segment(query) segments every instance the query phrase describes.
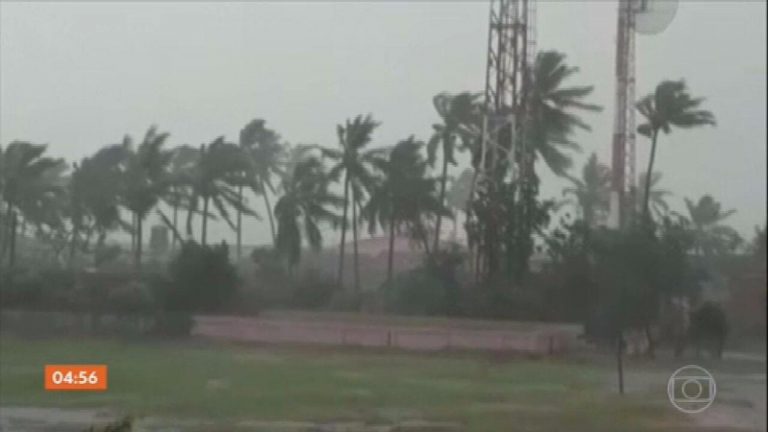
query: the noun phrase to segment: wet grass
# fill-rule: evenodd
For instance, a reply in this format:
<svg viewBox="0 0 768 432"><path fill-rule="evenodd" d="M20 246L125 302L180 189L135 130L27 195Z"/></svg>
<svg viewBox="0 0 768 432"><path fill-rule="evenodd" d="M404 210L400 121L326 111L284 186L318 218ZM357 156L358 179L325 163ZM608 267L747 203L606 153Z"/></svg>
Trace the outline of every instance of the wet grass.
<svg viewBox="0 0 768 432"><path fill-rule="evenodd" d="M322 350L305 348L249 347L220 344L139 343L102 340L22 340L5 336L0 339L0 405L11 406L102 408L121 413L211 420L230 425L246 419L321 421L362 420L373 423L388 423L410 418L459 423L468 431L687 431L687 422L666 402L666 395L641 393L620 397L605 386L605 366L555 360L509 359L461 355L418 355L387 352ZM109 365L109 390L103 393L43 391L43 365L54 363L101 363Z"/></svg>

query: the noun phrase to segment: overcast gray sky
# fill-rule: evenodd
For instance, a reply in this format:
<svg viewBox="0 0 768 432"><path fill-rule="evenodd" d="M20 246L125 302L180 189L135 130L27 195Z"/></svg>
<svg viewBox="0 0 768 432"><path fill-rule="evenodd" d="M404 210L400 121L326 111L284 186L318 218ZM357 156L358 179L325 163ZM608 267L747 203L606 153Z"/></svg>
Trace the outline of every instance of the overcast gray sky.
<svg viewBox="0 0 768 432"><path fill-rule="evenodd" d="M390 145L411 134L426 139L436 118L430 99L439 92L483 89L489 2L252 2L232 3L177 2L167 3L9 3L0 3L0 143L18 139L49 144L51 154L73 160L86 156L105 144L118 142L126 132L139 138L151 123L172 134L169 144L200 144L223 134L234 139L243 125L255 117L263 118L289 142L335 145L335 124L359 113L372 113L382 124L375 134L375 145ZM659 80L685 78L693 94L707 97L706 106L717 115L718 127L678 132L661 138L657 167L664 174L663 186L673 191L672 207L683 209L683 198L711 193L727 207L739 210L730 221L744 235L751 238L754 226L766 220L766 3L761 1L682 1L672 25L663 34L637 37L637 96L650 92ZM577 158L578 165L594 150L604 162L609 162L613 103L616 3L612 1L538 1L537 47L565 52L569 63L582 69L572 83L595 85L594 102L604 105L604 112L585 116L594 129L577 137L584 150ZM266 224L247 222L245 243L267 242ZM545 173L542 192L559 197L563 182ZM648 142L638 138L638 172L646 169ZM231 232L218 225L213 240L233 238Z"/></svg>

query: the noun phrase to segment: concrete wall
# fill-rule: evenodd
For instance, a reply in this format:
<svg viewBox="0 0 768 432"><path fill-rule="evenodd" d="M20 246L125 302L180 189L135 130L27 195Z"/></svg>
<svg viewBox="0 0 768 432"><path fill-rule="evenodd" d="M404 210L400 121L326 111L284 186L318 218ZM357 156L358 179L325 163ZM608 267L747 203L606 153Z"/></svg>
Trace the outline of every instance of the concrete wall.
<svg viewBox="0 0 768 432"><path fill-rule="evenodd" d="M311 344L339 346L385 347L419 351L460 350L474 350L524 353L546 355L567 352L572 343L572 335L552 329L512 330L444 328L420 326L394 326L382 324L366 325L341 322L315 322L296 320L264 319L245 317L209 316L197 316L192 335L210 338L245 342Z"/></svg>

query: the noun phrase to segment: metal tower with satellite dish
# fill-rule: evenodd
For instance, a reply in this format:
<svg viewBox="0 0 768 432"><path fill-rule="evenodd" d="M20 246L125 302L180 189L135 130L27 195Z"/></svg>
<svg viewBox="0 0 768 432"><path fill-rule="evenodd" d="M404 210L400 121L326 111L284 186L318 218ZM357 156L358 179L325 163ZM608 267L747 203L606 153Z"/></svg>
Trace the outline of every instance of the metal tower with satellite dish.
<svg viewBox="0 0 768 432"><path fill-rule="evenodd" d="M474 206L469 216L483 226L472 247L482 250L481 245L497 248L503 216L499 195L503 183L511 179L520 185L513 194L518 194L529 181L527 175L532 169L534 159L532 151L522 138L530 115L531 72L535 57L536 44L535 19L536 15L535 0L491 0L490 7L483 117L479 154L473 156L476 173L470 196L471 201L486 203L481 215ZM492 274L499 268L498 253L486 251L486 256L478 256L476 264L481 274ZM517 206L522 221L528 210L523 203ZM524 229L524 225L518 222L514 229ZM524 202L515 196L515 201Z"/></svg>
<svg viewBox="0 0 768 432"><path fill-rule="evenodd" d="M635 33L650 35L661 33L668 27L675 16L678 8L678 0L619 0L618 13L618 25L616 55L616 84L614 130L612 145L612 177L609 220L608 225L613 228L625 227L632 214L636 190L635 151Z"/></svg>

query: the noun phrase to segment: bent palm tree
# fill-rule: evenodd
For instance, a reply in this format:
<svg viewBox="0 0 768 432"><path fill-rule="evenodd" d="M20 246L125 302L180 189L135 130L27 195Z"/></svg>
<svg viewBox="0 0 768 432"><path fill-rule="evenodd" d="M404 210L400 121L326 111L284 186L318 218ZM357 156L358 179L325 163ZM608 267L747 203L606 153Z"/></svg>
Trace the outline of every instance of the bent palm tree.
<svg viewBox="0 0 768 432"><path fill-rule="evenodd" d="M123 174L121 168L127 155L124 147L120 145L110 145L100 149L93 156L82 159L80 163L74 165L73 170L69 183L69 215L72 226L72 235L70 241L70 263L74 265L74 254L76 250L87 248L87 239L94 230L98 238L94 252L94 262L98 262L97 255L103 250L107 232L128 225L120 219L120 194L122 190ZM86 243L79 245L79 235L82 231L86 232Z"/></svg>
<svg viewBox="0 0 768 432"><path fill-rule="evenodd" d="M322 236L319 223L326 222L335 226L339 223L340 217L328 208L343 205L343 200L328 191L328 179L322 164L317 158L311 157L297 162L289 177L285 178L282 186L284 193L277 201L274 211L278 226L276 248L279 255L285 259L290 269L300 262L302 243L307 243L313 250L319 250L322 245Z"/></svg>
<svg viewBox="0 0 768 432"><path fill-rule="evenodd" d="M601 106L585 102L586 98L592 94L594 86L563 87L564 82L580 70L576 67L569 67L565 62L565 54L554 51L544 51L537 54L532 73L533 85L531 95L531 123L527 134L536 155L541 158L552 172L559 176L564 176L573 163L569 153L580 149L579 145L570 137L578 129L587 131L591 130L590 126L577 115L574 110L593 112L602 111Z"/></svg>
<svg viewBox="0 0 768 432"><path fill-rule="evenodd" d="M480 112L478 104L479 95L465 92L455 95L441 93L433 98L433 104L443 123L433 125L434 132L427 145L428 158L430 165L434 165L439 144L442 154L442 166L440 178L440 186L439 199L441 203L445 203L449 164L453 166L457 165L454 155L457 150L457 144L461 144L461 148L471 148L475 132L471 127L480 121ZM438 215L436 219L433 252L438 250L440 240L442 216Z"/></svg>
<svg viewBox="0 0 768 432"><path fill-rule="evenodd" d="M581 148L573 139L573 133L579 130L590 130L589 125L579 117L579 111L600 111L600 107L585 101L593 90L592 86L565 87L566 81L579 70L565 64L565 54L553 51L545 51L538 54L530 72L531 78L528 109L521 138L527 148L525 152L518 151L519 145L512 149L513 153L501 159L506 164L508 159L514 159L519 169L512 173L516 178L511 182L501 182L495 187L499 190L508 189L508 215L503 218L496 218L497 210L489 211L483 224L482 230L475 228L471 235L479 240L479 250L474 261L477 278L484 272L486 277L492 277L502 269L502 262L506 263L506 272L518 279L528 273L530 257L535 249L534 234L545 221L549 205L537 200L539 179L536 173L536 160L540 158L552 172L563 177L572 164L571 153ZM485 199L488 203L500 202L497 196Z"/></svg>
<svg viewBox="0 0 768 432"><path fill-rule="evenodd" d="M666 134L671 133L673 127L687 129L707 125L716 125L715 118L711 112L699 108L704 98L694 98L689 94L684 80L678 81L664 81L657 85L655 92L644 97L635 105L637 109L645 119L646 122L637 127L638 132L651 140L651 152L646 173L650 173L645 180L643 198L643 214L647 222L650 217L649 206L651 182L653 178L653 168L657 150L657 143L659 132Z"/></svg>
<svg viewBox="0 0 768 432"><path fill-rule="evenodd" d="M709 195L704 195L696 202L686 198L685 203L694 228L694 252L702 257L709 257L715 254L725 253L734 249L741 243L741 238L737 232L729 226L722 224L723 221L735 213L735 210L723 210L721 204Z"/></svg>
<svg viewBox="0 0 768 432"><path fill-rule="evenodd" d="M259 216L243 203L237 189L241 182L241 173L249 168L249 162L243 158L240 150L235 144L226 142L222 136L207 145L201 145L198 160L191 175L191 187L194 200L202 200L201 245L207 245L207 234L208 220L212 215L210 211L211 203L217 212L234 231L237 226L230 216L228 206L232 207L237 211L252 216Z"/></svg>
<svg viewBox="0 0 768 432"><path fill-rule="evenodd" d="M172 153L163 148L169 133L158 133L156 127L152 126L146 133L142 142L134 149L131 136L126 136L123 141L122 146L126 156L123 162L122 201L124 206L133 214L134 264L136 271L141 271L143 228L143 221L149 212L166 192L168 184L167 169L171 161Z"/></svg>
<svg viewBox="0 0 768 432"><path fill-rule="evenodd" d="M172 157L169 169L169 186L167 195L164 197L164 201L172 208L172 218L169 222L173 232L178 233L178 213L180 209L186 209L188 213L187 218L189 222L187 226L188 230L187 234L191 238L191 217L194 212L192 205L191 176L199 159L199 151L193 147L185 144L174 148L172 151ZM173 235L171 249L176 250L176 244L179 239L177 235Z"/></svg>
<svg viewBox="0 0 768 432"><path fill-rule="evenodd" d="M272 130L265 127L265 120L255 119L249 123L241 130L239 144L250 164L250 169L246 172L250 177L246 179L246 183L257 193L262 194L268 218L273 245L276 243L276 233L273 214L269 198L269 193L276 194L272 182L273 176L280 176L284 161L285 149L280 140L280 136ZM240 247L241 213L238 211L238 256L240 253ZM242 187L240 187L238 192L242 197Z"/></svg>
<svg viewBox="0 0 768 432"><path fill-rule="evenodd" d="M28 216L41 206L43 202L53 198L61 192L62 188L61 175L66 166L62 160L43 156L48 146L34 144L27 142L13 141L4 150L0 147L0 190L5 207L6 214L2 249L2 253L9 252L8 266L12 269L15 265L16 251L16 240L19 217Z"/></svg>
<svg viewBox="0 0 768 432"><path fill-rule="evenodd" d="M570 195L574 198L570 202L576 205L580 210L583 221L587 226L592 227L597 223L604 218L608 211L609 203L610 181L611 183L610 169L599 162L595 153L592 153L588 161L582 169L582 173L581 178L567 177L574 186L563 188L563 195Z"/></svg>
<svg viewBox="0 0 768 432"><path fill-rule="evenodd" d="M388 158L378 158L375 163L377 167L384 175L375 188L371 198L362 212L369 224L369 232L375 233L377 224L389 233L388 267L387 280L391 281L393 270L393 254L395 234L405 225L422 242L427 253L429 249L428 239L422 233L422 220L426 217L448 214L436 193L437 181L427 176L428 163L423 158L421 154L423 143L411 138L401 141L391 150Z"/></svg>
<svg viewBox="0 0 768 432"><path fill-rule="evenodd" d="M365 150L370 141L374 129L380 125L370 115L366 116L359 115L352 120L347 120L345 125L337 125L337 131L339 148L335 149L319 148L323 156L328 158L335 162L329 171L328 176L330 180L336 181L343 175L344 200L341 224L341 238L339 254L338 282L339 286L343 285L346 233L348 208L351 203L352 211L352 216L354 267L354 284L355 292L359 291L359 272L357 243L358 237L358 224L357 211L365 194L371 190L374 181L371 172L372 161L381 153L381 149Z"/></svg>

